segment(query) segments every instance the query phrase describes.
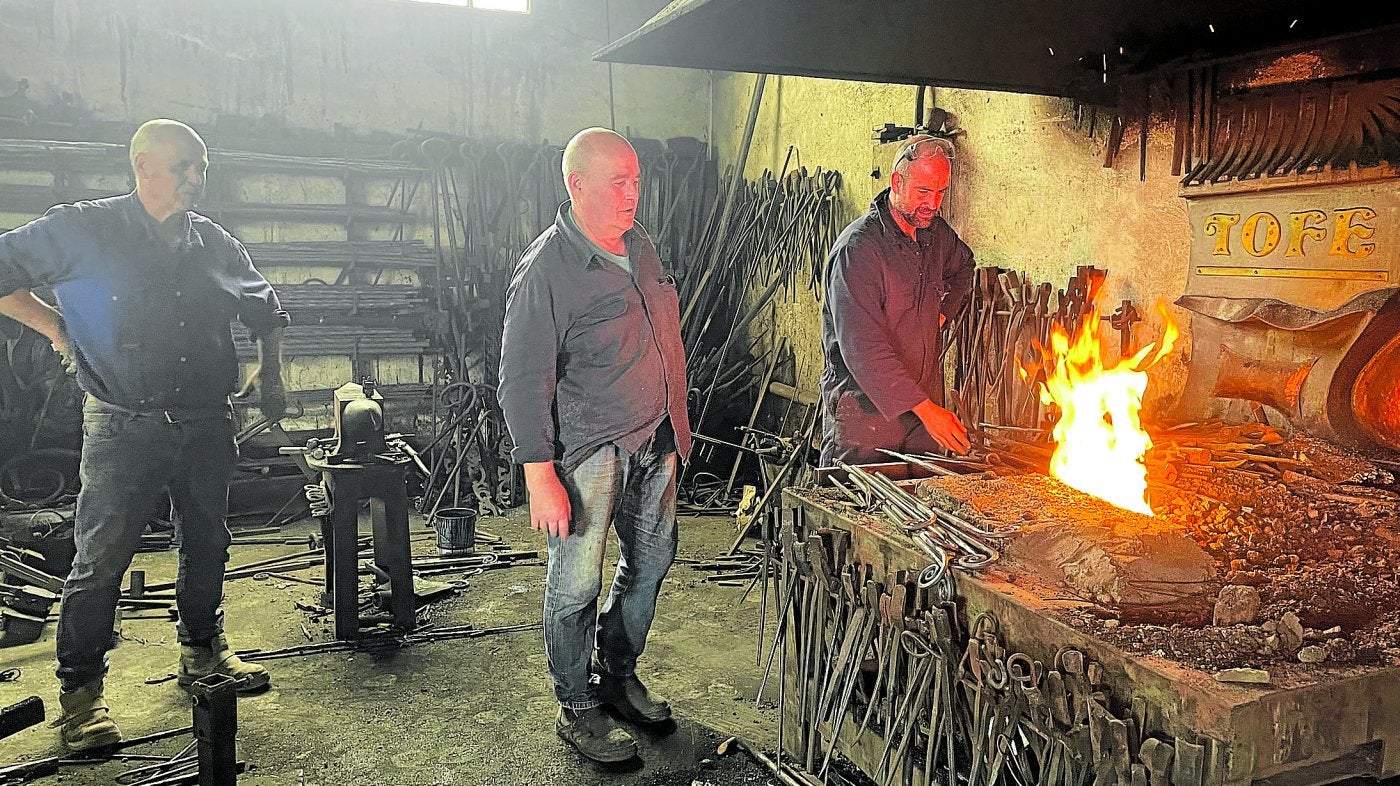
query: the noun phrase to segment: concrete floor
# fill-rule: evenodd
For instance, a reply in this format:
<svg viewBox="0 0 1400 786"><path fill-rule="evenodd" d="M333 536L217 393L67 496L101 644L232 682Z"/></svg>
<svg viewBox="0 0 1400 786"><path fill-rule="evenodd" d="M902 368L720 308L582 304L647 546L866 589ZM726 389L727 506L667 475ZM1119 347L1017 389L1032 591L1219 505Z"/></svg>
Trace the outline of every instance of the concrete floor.
<svg viewBox="0 0 1400 786"><path fill-rule="evenodd" d="M674 705L675 729L640 733L641 763L608 769L583 760L554 734L555 709L539 630L468 640L433 642L383 654L337 653L268 661L274 682L268 693L239 699L239 756L255 767L239 783L292 784L619 784L767 784L766 772L745 755L715 756L715 745L732 734L770 752L776 744L776 679L759 708L754 701L762 671L754 665L759 592L740 602L743 590L704 582L705 573L677 563L667 580L639 676ZM127 738L190 724L190 699L172 680L147 685L175 670L178 654L173 623L146 619L124 621L122 643L114 652L106 693ZM304 584L244 579L227 584L228 633L235 648L274 649L307 643L303 624L317 642L332 639L329 618L316 623L293 603L317 601L318 589ZM430 605L431 620L440 625L496 626L539 621L545 570L541 563L472 576L468 590ZM0 666L23 670L19 682L0 684L0 707L32 694L43 696L50 719L58 717L53 661L53 624L39 643L0 651ZM707 560L725 551L733 537L732 517L681 518L681 556ZM36 726L0 742L0 765L59 753L55 730ZM544 541L518 509L508 517L482 520L480 525L517 549L545 551ZM118 774L148 761L67 767L35 784L110 784ZM140 554L134 567L146 569L149 583L173 579L175 553ZM235 546L231 566L300 549L294 546ZM174 753L191 740L188 736L140 748L141 753ZM415 554L435 551L422 521L415 517L411 531L425 535L413 545ZM286 527L288 536L312 532L317 526L309 521ZM320 568L299 574L318 578Z"/></svg>

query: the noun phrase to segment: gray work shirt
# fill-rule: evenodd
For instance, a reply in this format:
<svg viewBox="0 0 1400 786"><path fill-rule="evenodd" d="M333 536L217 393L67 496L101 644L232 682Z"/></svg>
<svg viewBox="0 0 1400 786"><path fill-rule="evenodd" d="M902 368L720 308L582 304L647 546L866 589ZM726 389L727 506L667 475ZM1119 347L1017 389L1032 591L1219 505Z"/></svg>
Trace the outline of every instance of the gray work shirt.
<svg viewBox="0 0 1400 786"><path fill-rule="evenodd" d="M621 255L611 253L587 237L578 226L570 210L564 210L558 213L571 233L584 238L589 245L593 253L600 257L617 265L631 275L633 270L630 258L625 253Z"/></svg>
<svg viewBox="0 0 1400 786"><path fill-rule="evenodd" d="M668 416L680 457L688 457L692 441L686 406L685 356L680 333L678 292L640 223L623 235L634 275L603 259L567 217L571 203L565 202L556 219L523 253L507 291L498 398L514 444L511 458L519 464L560 460L566 470L575 467L601 446L615 441L626 452L636 452Z"/></svg>
<svg viewBox="0 0 1400 786"><path fill-rule="evenodd" d="M939 404L943 398L939 315L953 318L970 292L975 265L972 252L940 215L912 241L890 216L888 188L873 200L869 211L846 227L831 250L825 273L822 332L825 366L821 379L822 396L828 412L837 412L836 401L843 395L854 396L867 406L868 416L893 422L927 398Z"/></svg>

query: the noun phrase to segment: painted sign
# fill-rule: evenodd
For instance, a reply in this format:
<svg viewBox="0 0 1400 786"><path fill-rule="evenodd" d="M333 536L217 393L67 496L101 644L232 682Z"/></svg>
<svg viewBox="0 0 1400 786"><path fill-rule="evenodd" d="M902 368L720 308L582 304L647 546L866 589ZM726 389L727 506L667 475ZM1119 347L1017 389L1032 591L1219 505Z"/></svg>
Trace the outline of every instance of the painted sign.
<svg viewBox="0 0 1400 786"><path fill-rule="evenodd" d="M1333 309L1360 293L1400 285L1400 180L1387 179L1370 182L1309 186L1260 192L1209 194L1188 197L1192 234L1191 265L1186 294L1241 298L1271 298L1322 311Z"/></svg>

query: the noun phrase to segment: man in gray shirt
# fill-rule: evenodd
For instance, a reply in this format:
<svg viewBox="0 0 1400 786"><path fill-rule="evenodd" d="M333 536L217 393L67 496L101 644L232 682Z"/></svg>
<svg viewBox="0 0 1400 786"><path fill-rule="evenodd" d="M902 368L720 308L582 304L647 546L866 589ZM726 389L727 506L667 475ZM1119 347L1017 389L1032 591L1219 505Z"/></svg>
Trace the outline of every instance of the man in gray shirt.
<svg viewBox="0 0 1400 786"><path fill-rule="evenodd" d="M676 554L675 494L678 462L690 454L691 437L686 408L685 358L680 333L678 293L647 234L635 220L640 178L637 155L625 138L607 129L591 128L578 133L565 148L562 171L571 200L561 206L556 220L524 252L507 293L498 396L514 443L513 460L523 465L530 502L531 526L548 534L548 568L544 608L545 650L560 710L556 724L558 734L591 760L620 762L636 755L635 739L601 709L605 703L628 721L655 724L670 719L670 706L648 692L634 673L654 616L659 588ZM621 554L610 592L599 611L603 559L610 526L616 529Z"/></svg>

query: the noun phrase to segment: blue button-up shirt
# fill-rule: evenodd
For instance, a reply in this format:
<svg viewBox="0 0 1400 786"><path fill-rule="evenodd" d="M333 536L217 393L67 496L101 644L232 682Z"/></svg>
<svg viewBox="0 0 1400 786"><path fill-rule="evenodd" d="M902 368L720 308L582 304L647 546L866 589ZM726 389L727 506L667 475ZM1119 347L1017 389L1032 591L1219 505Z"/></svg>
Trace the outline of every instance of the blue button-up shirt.
<svg viewBox="0 0 1400 786"><path fill-rule="evenodd" d="M267 280L253 267L245 247L218 224L193 212L185 214L183 230L174 246L157 236L155 222L133 194L52 207L44 216L0 236L0 298L21 289L51 288L56 296L77 361L79 386L100 400L134 409L204 408L221 405L238 385L238 365L229 323L236 317L257 336L288 324L288 318Z"/></svg>

